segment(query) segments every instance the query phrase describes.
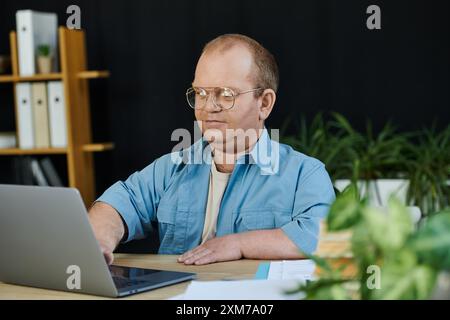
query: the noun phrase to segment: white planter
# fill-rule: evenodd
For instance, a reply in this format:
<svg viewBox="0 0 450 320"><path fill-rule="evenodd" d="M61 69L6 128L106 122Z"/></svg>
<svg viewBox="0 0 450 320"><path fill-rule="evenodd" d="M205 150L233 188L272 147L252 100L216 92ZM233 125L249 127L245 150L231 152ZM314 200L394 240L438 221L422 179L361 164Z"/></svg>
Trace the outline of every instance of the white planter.
<svg viewBox="0 0 450 320"><path fill-rule="evenodd" d="M409 186L409 180L403 179L378 179L376 180L372 180L367 183L366 181L358 181L357 185L360 193L363 196L368 196L369 205L380 207L386 207L390 196L393 195L402 203L407 206L407 193ZM337 190L342 191L352 182L348 179L339 179L335 181L334 185ZM421 212L418 207L408 207L413 221L416 223L420 220Z"/></svg>
<svg viewBox="0 0 450 320"><path fill-rule="evenodd" d="M386 206L390 195L395 195L403 204L407 205L406 201L407 197L407 193L409 185L409 180L403 179L378 179L376 180L372 180L368 182L368 191L369 204L377 206ZM335 181L335 187L340 191L344 190L350 183L350 180L346 179L340 179ZM367 195L367 191L366 189L367 185L365 181L358 181L357 185L361 195Z"/></svg>
<svg viewBox="0 0 450 320"><path fill-rule="evenodd" d="M50 56L38 56L37 59L38 73L43 74L47 74L52 72L52 57Z"/></svg>

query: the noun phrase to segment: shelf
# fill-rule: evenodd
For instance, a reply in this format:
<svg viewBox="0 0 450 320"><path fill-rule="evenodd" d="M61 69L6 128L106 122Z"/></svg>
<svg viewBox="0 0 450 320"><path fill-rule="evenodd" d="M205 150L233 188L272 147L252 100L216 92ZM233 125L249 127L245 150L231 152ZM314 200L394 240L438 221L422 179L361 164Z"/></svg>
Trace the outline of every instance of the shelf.
<svg viewBox="0 0 450 320"><path fill-rule="evenodd" d="M35 155L56 154L67 154L67 148L51 148L31 149L9 148L0 149L0 156L7 155ZM114 149L114 143L93 143L89 144L83 145L82 150L85 152L97 152L108 151Z"/></svg>
<svg viewBox="0 0 450 320"><path fill-rule="evenodd" d="M50 73L48 74L38 74L30 76L22 76L8 75L4 75L0 76L0 82L24 82L41 81L45 81L58 80L62 79L62 74L60 73Z"/></svg>
<svg viewBox="0 0 450 320"><path fill-rule="evenodd" d="M82 150L85 152L99 152L106 151L114 149L114 144L112 143L94 143L90 144L87 144L82 147Z"/></svg>
<svg viewBox="0 0 450 320"><path fill-rule="evenodd" d="M88 79L101 78L105 78L109 77L110 74L109 71L83 71L78 73L78 78L83 79Z"/></svg>
<svg viewBox="0 0 450 320"><path fill-rule="evenodd" d="M9 148L5 149L0 149L0 155L35 155L56 154L64 154L68 153L66 148L51 148L31 149Z"/></svg>
<svg viewBox="0 0 450 320"><path fill-rule="evenodd" d="M48 74L38 74L30 76L3 75L0 75L0 83L17 82L45 81L58 80L62 80L62 73L50 73ZM77 74L78 78L83 79L106 78L110 75L108 71L82 71Z"/></svg>
<svg viewBox="0 0 450 320"><path fill-rule="evenodd" d="M0 75L0 83L3 82L13 82L15 78L13 75Z"/></svg>

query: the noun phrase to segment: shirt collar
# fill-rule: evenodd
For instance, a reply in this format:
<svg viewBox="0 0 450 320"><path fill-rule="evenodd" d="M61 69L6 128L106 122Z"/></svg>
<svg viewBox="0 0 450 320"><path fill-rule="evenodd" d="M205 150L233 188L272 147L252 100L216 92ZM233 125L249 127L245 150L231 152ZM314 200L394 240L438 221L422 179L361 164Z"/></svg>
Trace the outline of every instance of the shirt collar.
<svg viewBox="0 0 450 320"><path fill-rule="evenodd" d="M264 126L262 133L250 152L242 155L237 159L236 163L241 164L247 163L256 165L260 168L262 175L272 175L278 172L279 158L279 147L278 143L272 140L268 134L268 130ZM211 164L212 159L211 152L211 147L203 137L193 145L193 156L202 163ZM193 163L199 163L198 161Z"/></svg>
<svg viewBox="0 0 450 320"><path fill-rule="evenodd" d="M268 175L272 175L276 173L278 168L278 146L276 142L272 141L268 133L268 130L264 127L262 132L257 142L253 147L249 154L249 162L257 165L260 169L263 174ZM239 158L237 162L240 163L241 159L245 158L245 155Z"/></svg>

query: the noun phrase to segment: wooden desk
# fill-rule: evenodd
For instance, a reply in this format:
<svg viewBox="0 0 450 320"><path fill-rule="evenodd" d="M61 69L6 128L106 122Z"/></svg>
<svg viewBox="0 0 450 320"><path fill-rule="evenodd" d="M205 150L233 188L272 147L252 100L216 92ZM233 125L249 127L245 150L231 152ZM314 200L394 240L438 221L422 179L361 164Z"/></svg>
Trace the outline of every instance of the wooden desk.
<svg viewBox="0 0 450 320"><path fill-rule="evenodd" d="M261 260L243 260L212 264L203 266L186 266L176 261L177 255L122 254L116 254L114 264L125 266L188 272L197 273L197 280L245 279L252 279ZM101 297L89 295L27 287L12 285L0 282L0 300L5 299L109 299ZM134 295L119 299L166 299L184 292L190 282L185 282L178 284Z"/></svg>
<svg viewBox="0 0 450 320"><path fill-rule="evenodd" d="M197 280L250 279L254 278L258 265L264 260L242 260L219 263L201 266L186 266L176 261L177 255L128 254L116 254L114 264L125 266L188 272L192 272L197 274ZM109 299L103 297L59 291L20 286L13 285L0 282L0 300L9 299L78 299L82 300L91 299ZM186 289L190 281L150 291L129 296L121 299L143 299L147 300L158 299L166 299L176 295L182 294ZM341 259L333 261L337 265L346 262ZM354 273L354 270L349 270L348 274Z"/></svg>

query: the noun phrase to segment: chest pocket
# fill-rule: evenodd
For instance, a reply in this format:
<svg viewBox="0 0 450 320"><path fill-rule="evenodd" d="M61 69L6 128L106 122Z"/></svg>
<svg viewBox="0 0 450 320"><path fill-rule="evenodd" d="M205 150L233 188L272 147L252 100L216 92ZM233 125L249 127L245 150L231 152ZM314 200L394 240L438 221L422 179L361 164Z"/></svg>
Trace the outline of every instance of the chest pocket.
<svg viewBox="0 0 450 320"><path fill-rule="evenodd" d="M272 229L279 228L291 220L291 214L290 210L284 209L276 209L271 208L267 209L245 209L233 212L234 224L234 232L242 232L255 230L259 230Z"/></svg>
<svg viewBox="0 0 450 320"><path fill-rule="evenodd" d="M157 211L157 216L160 240L160 247L158 253L161 254L178 254L183 253L185 244L187 225L188 211L184 210L179 210L172 207L159 207Z"/></svg>
<svg viewBox="0 0 450 320"><path fill-rule="evenodd" d="M272 229L275 228L275 219L273 214L271 210L265 209L246 209L238 211L237 210L234 214L234 226L235 232L242 232L254 230Z"/></svg>

